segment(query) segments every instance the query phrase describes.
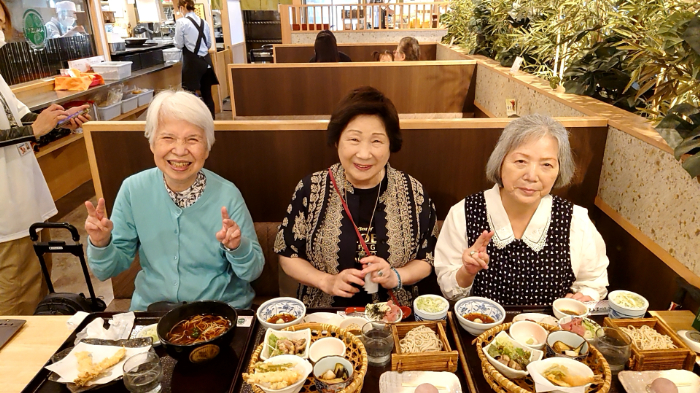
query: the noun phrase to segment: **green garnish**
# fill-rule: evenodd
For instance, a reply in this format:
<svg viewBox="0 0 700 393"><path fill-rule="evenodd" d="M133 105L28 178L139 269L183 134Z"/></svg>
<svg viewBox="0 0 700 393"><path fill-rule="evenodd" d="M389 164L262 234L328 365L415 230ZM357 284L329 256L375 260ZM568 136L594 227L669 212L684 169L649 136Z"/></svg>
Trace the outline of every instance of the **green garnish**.
<svg viewBox="0 0 700 393"><path fill-rule="evenodd" d="M200 336L200 332L198 328L196 327L194 327L191 336L193 338L198 338Z"/></svg>
<svg viewBox="0 0 700 393"><path fill-rule="evenodd" d="M515 346L507 340L502 338L494 340L488 349L488 354L495 359L497 356L506 355L519 364L524 368L530 363L531 352Z"/></svg>

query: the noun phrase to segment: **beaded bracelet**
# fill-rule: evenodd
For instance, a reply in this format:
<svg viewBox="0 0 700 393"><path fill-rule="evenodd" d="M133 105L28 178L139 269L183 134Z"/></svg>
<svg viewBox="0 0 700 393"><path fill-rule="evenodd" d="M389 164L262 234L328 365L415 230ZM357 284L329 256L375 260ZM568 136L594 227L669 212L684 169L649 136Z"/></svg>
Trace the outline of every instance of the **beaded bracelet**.
<svg viewBox="0 0 700 393"><path fill-rule="evenodd" d="M392 267L391 266L391 270L395 273L397 277L398 283L397 287L393 288L396 289L402 289L402 282L401 277L396 268Z"/></svg>

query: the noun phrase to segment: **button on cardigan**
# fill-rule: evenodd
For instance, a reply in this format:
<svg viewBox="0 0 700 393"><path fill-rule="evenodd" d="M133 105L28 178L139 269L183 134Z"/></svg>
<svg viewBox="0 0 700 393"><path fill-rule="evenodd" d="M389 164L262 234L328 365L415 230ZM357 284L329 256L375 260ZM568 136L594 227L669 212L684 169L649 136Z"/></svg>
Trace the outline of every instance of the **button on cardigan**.
<svg viewBox="0 0 700 393"><path fill-rule="evenodd" d="M120 187L110 219L115 223L110 244L101 249L88 243L88 261L95 275L102 280L115 276L129 268L137 251L142 269L137 275L130 310L145 310L149 304L160 301L176 302L202 300L221 300L237 308L250 307L254 294L250 282L258 278L263 270L264 257L255 232L252 219L241 194L234 184L206 169L202 170L207 178L207 185L201 197L192 206L182 209L176 206L170 198L163 182L163 173L155 167L127 178ZM222 228L221 206L226 206L231 218L240 226L242 237L239 247L231 251L224 250L214 234Z"/></svg>

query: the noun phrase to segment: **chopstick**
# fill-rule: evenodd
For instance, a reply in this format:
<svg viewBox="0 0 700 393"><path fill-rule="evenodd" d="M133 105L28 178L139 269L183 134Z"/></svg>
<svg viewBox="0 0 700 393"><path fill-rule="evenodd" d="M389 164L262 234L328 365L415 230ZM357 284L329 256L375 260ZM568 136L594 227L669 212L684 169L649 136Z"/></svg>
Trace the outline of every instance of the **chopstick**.
<svg viewBox="0 0 700 393"><path fill-rule="evenodd" d="M402 387L411 387L415 388L419 386L418 384L403 382L402 383ZM448 390L448 388L444 386L434 385L436 389L441 390Z"/></svg>

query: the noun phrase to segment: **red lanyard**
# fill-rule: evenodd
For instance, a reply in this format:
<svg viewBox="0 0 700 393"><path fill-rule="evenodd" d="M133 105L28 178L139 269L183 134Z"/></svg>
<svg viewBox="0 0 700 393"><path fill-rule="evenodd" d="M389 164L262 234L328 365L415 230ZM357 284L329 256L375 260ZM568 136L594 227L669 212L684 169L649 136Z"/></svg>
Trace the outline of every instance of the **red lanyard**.
<svg viewBox="0 0 700 393"><path fill-rule="evenodd" d="M368 247L365 241L359 231L353 219L346 202L343 197L339 189L335 179L330 168L329 167L328 173L332 183L340 199L345 211L353 226L360 242L367 256L371 255ZM387 289L390 296L393 300L396 306L400 306L399 302L391 289Z"/></svg>

